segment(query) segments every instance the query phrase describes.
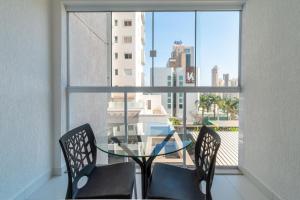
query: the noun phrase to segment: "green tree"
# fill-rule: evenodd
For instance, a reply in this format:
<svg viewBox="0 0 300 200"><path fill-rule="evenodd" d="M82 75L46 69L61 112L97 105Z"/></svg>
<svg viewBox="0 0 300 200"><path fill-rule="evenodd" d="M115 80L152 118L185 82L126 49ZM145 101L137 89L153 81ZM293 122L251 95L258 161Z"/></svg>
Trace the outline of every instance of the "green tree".
<svg viewBox="0 0 300 200"><path fill-rule="evenodd" d="M218 106L221 99L221 97L214 94L211 95L209 95L209 98L208 96L210 103L209 107L210 106L213 105L213 111L214 119L216 119L216 110L217 106L220 107Z"/></svg>
<svg viewBox="0 0 300 200"><path fill-rule="evenodd" d="M230 119L235 119L238 112L239 102L240 101L236 98L225 98L224 101L224 105L223 109L225 112L227 116L228 121Z"/></svg>
<svg viewBox="0 0 300 200"><path fill-rule="evenodd" d="M195 102L197 103L198 110L200 110L201 107L202 117L204 117L205 108L206 110L207 108L208 96L206 95L200 95L200 101Z"/></svg>

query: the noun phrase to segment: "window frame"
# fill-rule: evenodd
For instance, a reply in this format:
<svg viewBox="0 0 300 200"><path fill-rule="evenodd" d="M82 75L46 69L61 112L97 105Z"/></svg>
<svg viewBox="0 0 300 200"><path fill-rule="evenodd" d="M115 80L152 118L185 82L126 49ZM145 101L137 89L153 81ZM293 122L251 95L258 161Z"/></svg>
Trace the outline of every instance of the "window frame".
<svg viewBox="0 0 300 200"><path fill-rule="evenodd" d="M112 37L110 39L110 53L111 51L110 60L110 85L106 86L74 86L70 85L70 58L69 53L70 49L69 38L69 13L74 12L107 12L105 11L95 11L77 10L73 10L67 7L66 17L67 21L66 25L67 29L66 34L67 46L66 44L67 56L67 67L66 106L66 126L68 131L70 128L70 105L69 98L70 94L79 93L124 93L124 113L128 112L128 108L127 104L128 102L127 93L140 93L138 92L146 93L183 93L183 128L185 136L187 132L186 127L186 98L188 93L241 93L242 89L241 82L241 41L242 19L242 14L241 9L217 10L202 10L205 11L235 11L239 12L239 34L238 71L238 85L235 87L223 87L201 86L196 85L192 87L190 86L186 87L186 86L181 87L172 85L170 86L155 86L153 79L153 64L151 72L152 80L150 82L151 86L143 87L121 86L112 86L112 75L113 71L112 62L112 48L113 44L119 42L119 37L117 36L117 42L113 42ZM127 114L125 114L124 117L125 131L125 135L128 135L128 129ZM172 104L167 103L167 109L172 109ZM186 12L190 12L194 11L195 13L198 12L192 9L187 9ZM112 30L112 16L110 19L110 27ZM175 10L167 10L173 12L178 12ZM185 155L184 157L184 166L185 164ZM132 21L131 19L131 26L133 26ZM196 54L196 46L195 47L195 56ZM107 11L111 13L114 11ZM124 27L126 20L124 20ZM160 12L159 10L154 12ZM129 11L123 11L126 12L131 12ZM195 24L197 23L195 19ZM171 108L168 106L171 105ZM125 52L124 57L125 59Z"/></svg>

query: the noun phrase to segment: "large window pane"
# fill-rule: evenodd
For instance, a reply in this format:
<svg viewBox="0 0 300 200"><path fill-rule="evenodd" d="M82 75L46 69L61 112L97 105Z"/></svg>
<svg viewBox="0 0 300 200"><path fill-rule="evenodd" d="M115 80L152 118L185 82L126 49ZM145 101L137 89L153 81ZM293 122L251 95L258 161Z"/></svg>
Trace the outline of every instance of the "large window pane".
<svg viewBox="0 0 300 200"><path fill-rule="evenodd" d="M198 136L200 130L203 125L210 127L216 131L220 135L221 139L221 145L217 157L216 166L238 166L238 143L239 121L239 93L231 93L215 94L217 93L200 94L199 98L195 99L194 95L191 93L187 95L187 127L188 135L192 139L193 143L192 147L188 149L187 153L194 159L194 153L195 143ZM189 108L188 109L188 104L194 106Z"/></svg>
<svg viewBox="0 0 300 200"><path fill-rule="evenodd" d="M195 23L195 12L154 12L154 48L156 51L156 56L154 60L154 86L170 86L174 87L189 86L195 86Z"/></svg>
<svg viewBox="0 0 300 200"><path fill-rule="evenodd" d="M69 111L70 125L70 129L77 127L86 123L90 124L97 140L101 140L106 141L107 139L107 135L105 130L109 127L110 122L109 121L109 115L108 111L110 95L105 93L74 93L70 94L69 103L70 113ZM99 151L98 155L97 162L101 164L107 164L108 160L108 155Z"/></svg>
<svg viewBox="0 0 300 200"><path fill-rule="evenodd" d="M198 82L200 86L227 87L236 87L238 84L238 74L239 52L239 12L197 12L197 31L196 35L197 41L196 67L200 69L200 82Z"/></svg>
<svg viewBox="0 0 300 200"><path fill-rule="evenodd" d="M110 54L109 50L110 18L110 14L102 12L90 12L86 13L82 12L71 12L69 15L69 50L70 86L106 86L110 85Z"/></svg>

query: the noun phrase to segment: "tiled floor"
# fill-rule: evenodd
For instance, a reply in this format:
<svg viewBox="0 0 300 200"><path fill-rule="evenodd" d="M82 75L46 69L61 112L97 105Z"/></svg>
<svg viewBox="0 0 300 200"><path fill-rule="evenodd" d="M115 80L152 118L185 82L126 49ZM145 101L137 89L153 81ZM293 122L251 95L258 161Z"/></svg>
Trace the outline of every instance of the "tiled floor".
<svg viewBox="0 0 300 200"><path fill-rule="evenodd" d="M249 181L247 177L240 175L216 175L214 179L213 187L212 189L213 199L216 200L268 200L258 188ZM32 194L28 199L32 200L43 199L43 200L64 199L67 183L67 177L65 174L64 176L54 177L44 185L37 191ZM137 183L140 187L140 176L138 173L137 178ZM141 198L141 192L138 186L138 197Z"/></svg>

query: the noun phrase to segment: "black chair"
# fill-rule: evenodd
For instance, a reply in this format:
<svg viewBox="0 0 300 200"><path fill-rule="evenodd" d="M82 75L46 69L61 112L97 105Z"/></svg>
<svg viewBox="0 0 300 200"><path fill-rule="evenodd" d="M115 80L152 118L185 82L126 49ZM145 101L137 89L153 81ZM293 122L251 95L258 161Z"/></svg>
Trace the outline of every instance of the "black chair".
<svg viewBox="0 0 300 200"><path fill-rule="evenodd" d="M151 177L147 194L147 197L153 199L170 199L187 200L212 199L211 194L211 187L212 185L215 167L216 157L221 141L219 135L209 128L204 125L201 129L196 142L195 149L195 161L196 169L194 170L183 168L165 164L156 164L153 169ZM203 193L200 184L201 181L205 181L206 185L206 194Z"/></svg>
<svg viewBox="0 0 300 200"><path fill-rule="evenodd" d="M131 162L102 166L96 166L97 149L95 143L95 137L89 124L85 124L68 132L59 139L66 163L68 174L68 186L66 195L66 199L76 198L81 199L90 199L95 198L99 199L103 198L108 199L129 199L132 197L132 193L135 182L135 164ZM82 188L78 188L78 182L83 180L85 175L88 180Z"/></svg>

